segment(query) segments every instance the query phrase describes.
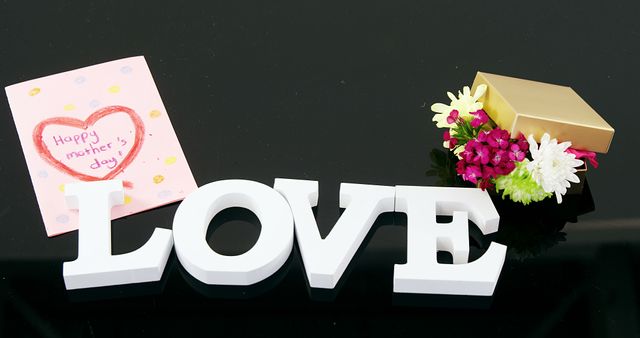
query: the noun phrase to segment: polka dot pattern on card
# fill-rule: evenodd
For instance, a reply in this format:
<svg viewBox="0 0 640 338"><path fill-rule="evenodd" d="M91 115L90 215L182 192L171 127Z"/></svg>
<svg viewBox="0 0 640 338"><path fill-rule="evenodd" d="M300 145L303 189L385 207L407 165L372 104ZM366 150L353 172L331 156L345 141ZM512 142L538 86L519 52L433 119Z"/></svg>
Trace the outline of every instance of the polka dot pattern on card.
<svg viewBox="0 0 640 338"><path fill-rule="evenodd" d="M161 112L157 110L152 110L149 114L150 117L152 118L156 118L160 116L161 114Z"/></svg>
<svg viewBox="0 0 640 338"><path fill-rule="evenodd" d="M182 199L198 188L170 122L170 113L165 107L143 57L132 57L37 78L11 86L7 92L20 139L29 142L24 146L30 150L24 152L29 166L27 174L33 182L41 215L48 235L52 237L78 228L78 213L69 209L65 197L67 184L101 180L125 160L125 164L113 178L128 183L120 196L122 204L109 211L114 219L120 218ZM135 118L126 111L115 111L109 106L122 106L135 111ZM42 134L34 141L33 135L36 124L42 126ZM59 162L64 165L63 170L52 164ZM93 123L85 128L77 122ZM83 135L86 131L89 135L86 143ZM66 123L53 123L47 120L61 121ZM129 156L134 149L136 156ZM66 124L73 119L74 123Z"/></svg>
<svg viewBox="0 0 640 338"><path fill-rule="evenodd" d="M171 165L175 163L177 159L176 158L175 156L170 156L166 158L165 161L164 161L166 165Z"/></svg>
<svg viewBox="0 0 640 338"><path fill-rule="evenodd" d="M161 190L157 195L158 198L161 199L165 199L171 197L172 193L170 190Z"/></svg>

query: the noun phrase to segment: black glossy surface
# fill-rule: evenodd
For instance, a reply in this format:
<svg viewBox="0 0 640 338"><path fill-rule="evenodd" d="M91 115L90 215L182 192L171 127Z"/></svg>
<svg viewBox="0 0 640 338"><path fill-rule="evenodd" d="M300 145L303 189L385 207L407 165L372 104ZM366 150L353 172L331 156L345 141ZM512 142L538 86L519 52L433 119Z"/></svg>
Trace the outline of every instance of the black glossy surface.
<svg viewBox="0 0 640 338"><path fill-rule="evenodd" d="M451 4L426 2L296 3L203 3L191 6L180 2L65 3L1 2L0 7L0 86L128 56L145 55L198 184L229 178L251 179L271 185L275 177L315 179L320 181L320 205L316 214L324 235L339 216L337 201L339 182L433 185L438 179L424 175L431 165L429 153L440 145L441 132L430 121L429 104L446 100L445 92L469 84L478 70L571 86L617 130L609 154L600 157L601 168L589 172L587 192L571 197L560 209L552 203L525 210L497 202L502 217L501 232L490 237L472 235L473 256L477 257L490 239L511 247L493 299L449 297L399 297L392 294L392 266L405 260L406 217L389 213L381 216L335 293L308 292L297 250L279 274L254 288L205 288L186 274L172 254L162 283L66 293L62 280L62 262L75 259L77 233L47 239L5 96L0 94L0 263L0 335L87 337L182 335L186 336L305 335L322 336L395 336L435 334L461 336L629 336L638 335L639 240L637 127L640 120L637 107L640 41L639 4L636 0L607 4L513 3L456 2ZM176 204L112 222L114 253L129 252L143 244L156 226L170 228ZM249 215L235 210L213 220L218 229L210 238L214 248L230 253L248 249L258 234ZM238 247L228 244L229 239L240 241Z"/></svg>

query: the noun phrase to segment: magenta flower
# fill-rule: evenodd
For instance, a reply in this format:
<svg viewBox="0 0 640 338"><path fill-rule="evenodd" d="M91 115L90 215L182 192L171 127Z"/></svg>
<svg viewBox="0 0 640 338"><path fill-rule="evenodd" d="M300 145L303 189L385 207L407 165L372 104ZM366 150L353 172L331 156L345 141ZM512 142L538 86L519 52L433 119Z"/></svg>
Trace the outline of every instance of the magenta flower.
<svg viewBox="0 0 640 338"><path fill-rule="evenodd" d="M495 173L498 175L507 175L512 172L515 168L515 163L512 161L507 161L505 162L504 162L498 166L494 167Z"/></svg>
<svg viewBox="0 0 640 338"><path fill-rule="evenodd" d="M516 167L515 163L524 160L528 150L528 141L521 135L515 140L510 140L510 134L507 130L496 128L488 131L479 130L476 138L468 140L463 149L458 155L460 159L456 164L456 171L464 180L472 183L482 189L488 189L494 186L493 179L501 175L506 175L512 172ZM485 123L485 119L486 113L481 110L472 113L479 124L475 124L475 128ZM454 140L449 133L445 133L445 139ZM458 142L457 138L454 142Z"/></svg>
<svg viewBox="0 0 640 338"><path fill-rule="evenodd" d="M459 116L459 114L458 110L452 110L446 120L447 120L447 123L452 124L454 124L457 120Z"/></svg>
<svg viewBox="0 0 640 338"><path fill-rule="evenodd" d="M443 135L443 140L446 142L448 142L448 145L449 149L453 149L457 144L458 143L458 139L454 137L451 137L449 130L446 130Z"/></svg>
<svg viewBox="0 0 640 338"><path fill-rule="evenodd" d="M492 147L503 149L507 148L509 144L509 132L506 130L497 128L492 130L488 136L487 141Z"/></svg>
<svg viewBox="0 0 640 338"><path fill-rule="evenodd" d="M458 139L456 138L450 138L449 143L449 149L453 149L457 145Z"/></svg>
<svg viewBox="0 0 640 338"><path fill-rule="evenodd" d="M505 150L504 150L499 149L494 151L491 157L490 162L495 166L499 165L501 163L506 159L508 155L507 155Z"/></svg>
<svg viewBox="0 0 640 338"><path fill-rule="evenodd" d="M529 148L529 144L525 137L522 133L519 133L519 135L516 140L516 144L517 144L520 150L526 153L527 152Z"/></svg>
<svg viewBox="0 0 640 338"><path fill-rule="evenodd" d="M472 163L475 155L475 146L478 142L472 139L468 141L466 145L465 144L464 149L460 154L460 155L463 159L465 161L469 163Z"/></svg>
<svg viewBox="0 0 640 338"><path fill-rule="evenodd" d="M489 181L490 179L495 177L495 170L490 166L483 166L482 171L482 176L483 180Z"/></svg>
<svg viewBox="0 0 640 338"><path fill-rule="evenodd" d="M456 163L456 171L458 175L463 176L465 172L466 168L466 162L462 160Z"/></svg>
<svg viewBox="0 0 640 338"><path fill-rule="evenodd" d="M488 163L490 159L489 157L490 153L490 151L489 147L483 145L479 145L475 147L475 155L473 159L473 163L476 164L483 164L483 165Z"/></svg>
<svg viewBox="0 0 640 338"><path fill-rule="evenodd" d="M475 112L470 112L471 115L475 116L473 120L469 123L472 127L476 128L488 122L488 115L483 111L485 110L479 110Z"/></svg>
<svg viewBox="0 0 640 338"><path fill-rule="evenodd" d="M482 178L482 173L481 169L477 166L473 165L469 166L467 166L463 175L462 176L464 180L477 184L478 180L478 179Z"/></svg>
<svg viewBox="0 0 640 338"><path fill-rule="evenodd" d="M490 181L492 180L483 179L478 186L480 188L483 190L489 189L494 187L494 184Z"/></svg>
<svg viewBox="0 0 640 338"><path fill-rule="evenodd" d="M514 143L510 146L508 155L510 160L519 162L523 160L525 157L525 153L521 150L519 145L516 143Z"/></svg>
<svg viewBox="0 0 640 338"><path fill-rule="evenodd" d="M487 142L487 140L490 134L490 131L480 131L476 139L480 142Z"/></svg>

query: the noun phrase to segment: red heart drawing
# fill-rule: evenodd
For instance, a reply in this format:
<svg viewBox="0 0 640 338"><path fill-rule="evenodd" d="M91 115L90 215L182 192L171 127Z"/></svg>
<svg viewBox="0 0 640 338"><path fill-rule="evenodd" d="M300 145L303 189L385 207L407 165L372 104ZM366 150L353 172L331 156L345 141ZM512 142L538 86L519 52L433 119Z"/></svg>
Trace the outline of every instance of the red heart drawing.
<svg viewBox="0 0 640 338"><path fill-rule="evenodd" d="M121 106L108 106L97 111L92 114L84 121L75 118L67 117L55 117L47 119L39 123L35 128L33 132L33 140L37 151L43 159L57 169L80 180L89 181L107 180L113 178L122 172L125 168L129 166L140 150L144 139L144 126L142 121L135 111L127 107ZM99 120L114 113L126 113L131 119L135 128L135 137L132 148L122 161L107 174L102 177L91 176L77 171L71 168L54 157L44 141L42 135L45 128L51 125L59 125L80 128L84 130L92 126ZM123 182L125 187L132 188L132 182Z"/></svg>

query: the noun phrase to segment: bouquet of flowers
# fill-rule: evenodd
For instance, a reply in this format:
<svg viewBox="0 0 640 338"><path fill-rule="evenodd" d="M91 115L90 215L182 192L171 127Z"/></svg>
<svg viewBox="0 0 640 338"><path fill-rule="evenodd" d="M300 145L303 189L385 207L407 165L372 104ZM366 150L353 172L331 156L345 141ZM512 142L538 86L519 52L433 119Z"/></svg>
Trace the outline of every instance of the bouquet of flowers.
<svg viewBox="0 0 640 338"><path fill-rule="evenodd" d="M438 128L443 128L443 146L453 152L457 156L456 172L463 180L472 183L482 189L494 189L505 198L527 205L532 202L538 202L555 195L558 204L562 203L562 197L573 183L580 183L579 178L576 174L578 168L584 164L583 159L588 160L594 168L598 167L595 153L571 148L571 141L559 142L546 132L538 141L531 135L511 135L508 130L502 129L495 123L483 109L483 103L479 101L484 95L487 89L486 85L480 84L472 95L470 88L466 86L459 92L457 97L451 92L447 93L451 104L435 103L430 108L435 113L433 120Z"/></svg>

